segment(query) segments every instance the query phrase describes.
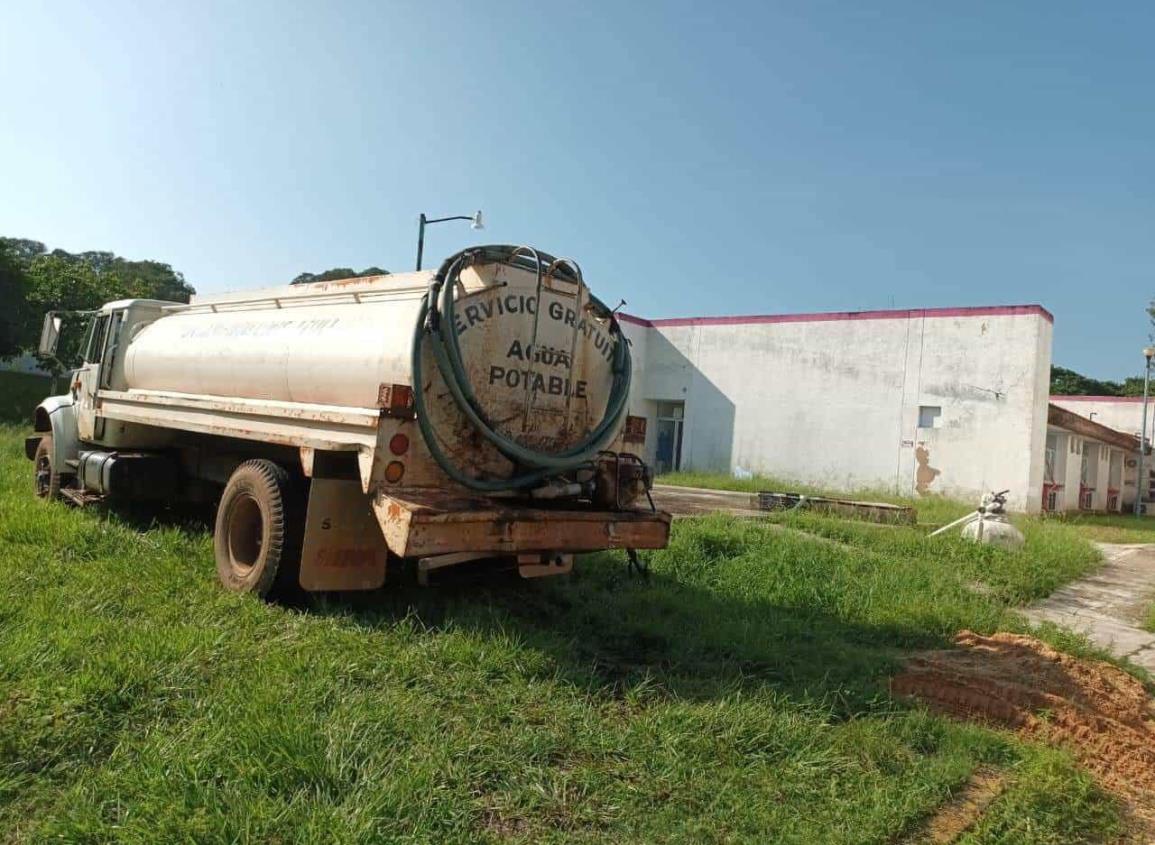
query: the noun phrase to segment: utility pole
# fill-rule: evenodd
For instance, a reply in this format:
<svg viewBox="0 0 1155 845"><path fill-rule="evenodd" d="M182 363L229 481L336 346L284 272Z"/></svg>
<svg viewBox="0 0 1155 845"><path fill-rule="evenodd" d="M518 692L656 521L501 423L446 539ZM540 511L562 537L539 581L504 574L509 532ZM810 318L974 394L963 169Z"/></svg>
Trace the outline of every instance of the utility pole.
<svg viewBox="0 0 1155 845"><path fill-rule="evenodd" d="M1147 424L1149 389L1152 357L1155 357L1155 347L1146 347L1143 351L1146 361L1143 398L1142 423L1140 435L1140 452L1138 461L1136 485L1136 497L1134 507L1134 513L1136 517L1144 515L1143 499L1148 486L1145 476L1145 458L1147 450Z"/></svg>

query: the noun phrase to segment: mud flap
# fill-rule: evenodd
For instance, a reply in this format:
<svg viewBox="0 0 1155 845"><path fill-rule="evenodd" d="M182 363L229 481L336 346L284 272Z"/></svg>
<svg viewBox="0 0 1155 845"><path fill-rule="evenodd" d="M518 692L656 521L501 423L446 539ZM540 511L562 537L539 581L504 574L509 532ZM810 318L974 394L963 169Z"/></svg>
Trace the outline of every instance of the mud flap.
<svg viewBox="0 0 1155 845"><path fill-rule="evenodd" d="M359 481L351 481L314 478L310 487L299 580L302 588L311 591L370 590L380 588L385 581L388 552L381 530Z"/></svg>

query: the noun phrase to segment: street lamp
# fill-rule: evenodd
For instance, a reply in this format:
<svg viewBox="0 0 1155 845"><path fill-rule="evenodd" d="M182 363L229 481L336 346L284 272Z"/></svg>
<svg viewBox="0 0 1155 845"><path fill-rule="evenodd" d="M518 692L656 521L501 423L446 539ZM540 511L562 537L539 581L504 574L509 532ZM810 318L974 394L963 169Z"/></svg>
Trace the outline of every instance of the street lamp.
<svg viewBox="0 0 1155 845"><path fill-rule="evenodd" d="M480 230L484 228L481 210L478 210L473 216L452 216L430 219L422 212L419 218L419 234L416 267L417 271L421 269L423 253L424 233L426 225L454 220L471 220L471 229Z"/></svg>
<svg viewBox="0 0 1155 845"><path fill-rule="evenodd" d="M1138 461L1138 467L1136 497L1134 507L1135 516L1142 516L1143 510L1142 502L1147 485L1144 475L1144 460L1146 451L1147 431L1147 417L1149 388L1152 358L1155 357L1155 347L1147 347L1142 350L1146 361L1143 400L1142 423L1140 435L1140 453Z"/></svg>

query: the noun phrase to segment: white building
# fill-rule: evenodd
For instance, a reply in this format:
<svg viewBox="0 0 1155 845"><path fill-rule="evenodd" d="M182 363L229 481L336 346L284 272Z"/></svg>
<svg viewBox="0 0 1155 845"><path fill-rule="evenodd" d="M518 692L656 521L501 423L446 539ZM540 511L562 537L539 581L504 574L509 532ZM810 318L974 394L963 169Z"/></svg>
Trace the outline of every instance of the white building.
<svg viewBox="0 0 1155 845"><path fill-rule="evenodd" d="M647 458L659 472L677 468L732 473L738 469L845 490L883 490L908 494L943 494L976 502L984 491L1009 489L1012 508L1038 512L1043 503L1048 437L1048 397L1053 317L1039 305L762 316L646 320L622 314L623 329L632 342L634 373L630 414L647 418Z"/></svg>
<svg viewBox="0 0 1155 845"><path fill-rule="evenodd" d="M1050 401L1057 406L1086 418L1122 432L1138 437L1142 427L1142 397L1086 396L1051 395ZM1152 424L1155 420L1155 414L1151 414L1149 409L1148 429L1147 434L1150 439Z"/></svg>
<svg viewBox="0 0 1155 845"><path fill-rule="evenodd" d="M1119 509L1132 510L1135 501L1138 464L1137 443L1142 431L1142 397L1082 396L1052 396L1052 424L1048 441L1048 461L1055 455L1055 463L1048 464L1046 484L1052 489L1058 488L1058 509L1069 509L1078 483L1084 504L1092 509L1112 510L1110 496L1113 491L1118 498ZM1143 501L1155 501L1155 456L1147 456L1145 468L1147 483ZM1055 427L1056 408L1067 414L1068 436L1064 441L1062 430ZM1126 436L1121 439L1088 429L1089 422ZM1071 455L1079 454L1080 445L1083 449L1078 471L1072 468ZM1124 446L1117 456L1113 450L1109 459L1102 457L1106 450ZM1155 419L1149 417L1146 442L1151 443L1151 427ZM1109 460L1109 475L1103 476L1102 463ZM1108 480L1104 491L1103 479Z"/></svg>

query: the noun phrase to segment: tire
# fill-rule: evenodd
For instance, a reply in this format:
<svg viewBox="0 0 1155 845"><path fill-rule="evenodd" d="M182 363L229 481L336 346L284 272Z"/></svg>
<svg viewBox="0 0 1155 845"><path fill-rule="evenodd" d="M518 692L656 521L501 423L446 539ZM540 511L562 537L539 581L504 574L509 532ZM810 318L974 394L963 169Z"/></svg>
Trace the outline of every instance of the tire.
<svg viewBox="0 0 1155 845"><path fill-rule="evenodd" d="M38 445L33 459L34 469L34 487L35 495L39 498L51 501L61 499L61 475L53 465L52 458L53 438L51 434L46 434L41 439Z"/></svg>
<svg viewBox="0 0 1155 845"><path fill-rule="evenodd" d="M296 486L287 470L268 460L257 459L244 462L235 470L225 488L218 507L214 532L214 549L219 580L229 590L268 598L293 591L297 588L302 524Z"/></svg>

